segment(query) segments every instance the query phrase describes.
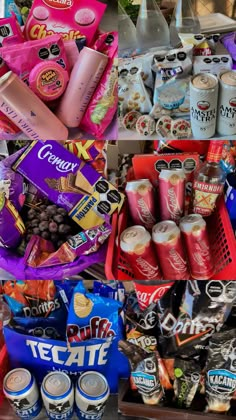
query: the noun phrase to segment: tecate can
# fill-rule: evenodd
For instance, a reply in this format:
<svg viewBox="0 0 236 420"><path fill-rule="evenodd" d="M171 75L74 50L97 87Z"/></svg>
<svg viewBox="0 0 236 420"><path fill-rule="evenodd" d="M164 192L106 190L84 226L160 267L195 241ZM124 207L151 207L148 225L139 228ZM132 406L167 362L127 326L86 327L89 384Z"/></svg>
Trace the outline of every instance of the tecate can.
<svg viewBox="0 0 236 420"><path fill-rule="evenodd" d="M144 226L147 230L151 230L153 226L156 222L155 211L155 204L154 191L153 187L151 183L148 179L143 179L135 181L127 182L126 189L125 189L128 200L130 213L134 224Z"/></svg>
<svg viewBox="0 0 236 420"><path fill-rule="evenodd" d="M3 386L3 391L6 397L9 401L11 405L17 416L21 417L20 418L28 420L33 419L39 415L42 409L42 402L39 393L37 385L34 378L28 370L22 368L18 368L11 371L5 376Z"/></svg>
<svg viewBox="0 0 236 420"><path fill-rule="evenodd" d="M135 279L140 280L157 280L162 278L155 253L153 244L151 240L151 236L149 232L142 226L137 225L128 228L122 232L120 239L120 245L121 249L125 254L128 261L133 271Z"/></svg>
<svg viewBox="0 0 236 420"><path fill-rule="evenodd" d="M110 393L109 386L106 379L103 375L99 373L94 371L90 371L82 374L79 378L77 383L75 395L76 409L76 413L79 419L84 420L100 420L103 416L105 409L106 403Z"/></svg>
<svg viewBox="0 0 236 420"><path fill-rule="evenodd" d="M218 81L217 77L211 74L205 73L200 73L192 77L190 84L190 106L191 126L193 134L196 138L207 139L215 135L216 128L217 104L218 96Z"/></svg>
<svg viewBox="0 0 236 420"><path fill-rule="evenodd" d="M172 286L175 282L165 281L141 281L135 282L134 280L134 286L136 293L139 306L141 310L145 310L152 303L158 302L168 291Z"/></svg>
<svg viewBox="0 0 236 420"><path fill-rule="evenodd" d="M90 100L103 74L108 63L108 56L90 48L84 47L80 53L77 61L72 70L69 83L58 107L57 114L60 120L68 127L78 127L87 108Z"/></svg>
<svg viewBox="0 0 236 420"><path fill-rule="evenodd" d="M222 135L232 135L236 134L236 71L226 71L221 73L219 77L219 94L218 109L217 128L217 132Z"/></svg>
<svg viewBox="0 0 236 420"><path fill-rule="evenodd" d="M191 214L181 219L180 224L180 229L183 235L187 252L190 268L191 275L194 279L203 280L210 279L214 273L214 269L211 255L210 250L209 240L207 232L206 223L202 216L197 214Z"/></svg>
<svg viewBox="0 0 236 420"><path fill-rule="evenodd" d="M160 217L162 221L166 220L170 220L175 221L178 225L180 218L184 215L185 193L185 173L180 169L175 170L162 170L159 177L159 191L160 213Z"/></svg>
<svg viewBox="0 0 236 420"><path fill-rule="evenodd" d="M48 417L49 418L54 420L71 419L73 415L74 407L74 388L71 381L69 377L66 373L54 371L49 373L44 379L42 383L41 389L41 393L43 401Z"/></svg>
<svg viewBox="0 0 236 420"><path fill-rule="evenodd" d="M181 238L181 234L180 230L176 224L172 221L164 221L157 224L153 227L152 234L152 239L155 246L158 259L164 278L170 280L186 280L190 278L190 275L188 271L188 267Z"/></svg>

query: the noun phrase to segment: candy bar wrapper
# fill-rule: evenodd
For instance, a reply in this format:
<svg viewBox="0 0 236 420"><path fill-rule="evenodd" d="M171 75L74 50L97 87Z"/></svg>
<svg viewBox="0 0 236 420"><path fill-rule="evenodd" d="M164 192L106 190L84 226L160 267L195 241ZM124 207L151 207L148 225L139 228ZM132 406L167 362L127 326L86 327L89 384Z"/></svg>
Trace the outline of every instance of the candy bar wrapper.
<svg viewBox="0 0 236 420"><path fill-rule="evenodd" d="M12 203L6 198L5 193L1 192L0 195L0 245L7 247L13 248L17 246L20 242L21 238L25 231L25 227L23 222L18 212Z"/></svg>
<svg viewBox="0 0 236 420"><path fill-rule="evenodd" d="M8 46L10 45L22 43L25 40L18 21L15 14L13 12L11 17L3 18L0 19L0 47Z"/></svg>
<svg viewBox="0 0 236 420"><path fill-rule="evenodd" d="M104 157L103 156L103 150L105 147L105 141L103 140L99 141L91 140L67 140L65 143L65 148L69 149L68 150L79 158L87 162L95 161L96 159Z"/></svg>
<svg viewBox="0 0 236 420"><path fill-rule="evenodd" d="M83 255L88 255L97 251L102 244L107 240L111 232L111 226L106 224L93 229L78 233L78 234L72 237L66 242L56 251L50 241L48 241L38 236L33 235L26 249L24 260L26 264L32 267L49 267L73 262L77 258Z"/></svg>
<svg viewBox="0 0 236 420"><path fill-rule="evenodd" d="M124 199L124 195L118 192L118 190L89 165L69 152L61 145L54 141L47 141L44 144L38 141L34 141L30 145L15 164L13 169L21 174L33 184L52 202L67 210L72 219L85 230L90 229L96 226L103 224L106 216L110 216L114 211L122 206Z"/></svg>

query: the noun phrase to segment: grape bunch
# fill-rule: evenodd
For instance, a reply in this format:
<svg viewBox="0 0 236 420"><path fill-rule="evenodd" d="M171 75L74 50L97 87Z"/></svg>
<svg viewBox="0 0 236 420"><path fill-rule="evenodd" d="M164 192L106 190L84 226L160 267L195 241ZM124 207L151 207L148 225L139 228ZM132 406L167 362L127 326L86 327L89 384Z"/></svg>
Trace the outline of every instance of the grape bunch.
<svg viewBox="0 0 236 420"><path fill-rule="evenodd" d="M53 204L41 204L29 209L26 215L26 220L27 220L25 224L27 229L26 242L27 244L33 235L38 235L47 240L51 241L55 247L57 249L73 235L72 229L74 222L69 218L66 210L57 206ZM77 226L77 230L74 234L78 232L78 226Z"/></svg>

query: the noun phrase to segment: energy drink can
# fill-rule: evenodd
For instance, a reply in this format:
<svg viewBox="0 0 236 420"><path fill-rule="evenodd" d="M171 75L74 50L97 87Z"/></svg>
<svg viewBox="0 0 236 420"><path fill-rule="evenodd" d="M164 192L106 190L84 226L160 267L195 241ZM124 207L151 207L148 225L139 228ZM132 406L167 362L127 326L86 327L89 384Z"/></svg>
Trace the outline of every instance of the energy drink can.
<svg viewBox="0 0 236 420"><path fill-rule="evenodd" d="M190 104L191 126L193 134L196 138L207 139L215 135L216 128L217 104L218 94L218 81L217 77L211 74L204 73L200 73L192 77L190 84Z"/></svg>
<svg viewBox="0 0 236 420"><path fill-rule="evenodd" d="M18 368L11 371L5 376L3 386L3 391L6 397L9 401L11 405L17 416L23 419L30 420L36 418L40 413L42 409L42 403L36 382L34 378L28 370L22 368Z"/></svg>
<svg viewBox="0 0 236 420"><path fill-rule="evenodd" d="M217 132L222 135L232 135L236 134L236 71L226 71L221 73L219 79L219 96L218 109L217 128Z"/></svg>
<svg viewBox="0 0 236 420"><path fill-rule="evenodd" d="M93 420L100 420L104 414L106 403L110 393L109 387L106 379L103 375L99 373L94 371L90 371L82 374L78 380L76 388L75 396L76 406L76 411L77 415L80 420L84 419Z"/></svg>
<svg viewBox="0 0 236 420"><path fill-rule="evenodd" d="M44 404L47 414L50 419L62 420L63 419L71 419L73 414L74 398L74 388L72 384L71 380L67 374L59 371L55 371L49 373L44 379L41 388L41 393Z"/></svg>

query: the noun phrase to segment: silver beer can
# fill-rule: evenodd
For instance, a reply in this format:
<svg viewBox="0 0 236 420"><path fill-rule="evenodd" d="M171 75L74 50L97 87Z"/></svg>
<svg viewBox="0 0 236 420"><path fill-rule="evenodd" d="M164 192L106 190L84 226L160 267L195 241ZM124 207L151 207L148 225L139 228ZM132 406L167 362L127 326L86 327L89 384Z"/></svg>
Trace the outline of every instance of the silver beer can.
<svg viewBox="0 0 236 420"><path fill-rule="evenodd" d="M236 71L225 71L220 74L219 79L219 94L218 109L217 128L217 132L221 135L236 135Z"/></svg>
<svg viewBox="0 0 236 420"><path fill-rule="evenodd" d="M6 397L9 401L11 405L17 416L21 417L20 418L29 420L34 419L39 415L42 409L42 403L37 385L35 380L31 373L27 370L22 368L18 368L11 371L5 376L3 384L3 391Z"/></svg>
<svg viewBox="0 0 236 420"><path fill-rule="evenodd" d="M59 371L51 372L45 377L41 386L41 393L43 401L49 419L58 420L71 419L73 415L74 407L74 388L70 378L67 374Z"/></svg>
<svg viewBox="0 0 236 420"><path fill-rule="evenodd" d="M215 133L216 129L217 104L218 96L218 81L217 77L211 74L205 73L200 73L193 76L190 83L190 106L191 126L194 137L198 139L207 139L213 137Z"/></svg>
<svg viewBox="0 0 236 420"><path fill-rule="evenodd" d="M106 379L103 375L99 373L94 371L90 371L82 374L79 378L77 383L75 395L76 407L76 412L78 419L83 420L101 420L105 410L106 403L110 393L109 386Z"/></svg>

